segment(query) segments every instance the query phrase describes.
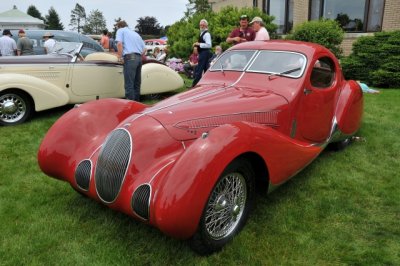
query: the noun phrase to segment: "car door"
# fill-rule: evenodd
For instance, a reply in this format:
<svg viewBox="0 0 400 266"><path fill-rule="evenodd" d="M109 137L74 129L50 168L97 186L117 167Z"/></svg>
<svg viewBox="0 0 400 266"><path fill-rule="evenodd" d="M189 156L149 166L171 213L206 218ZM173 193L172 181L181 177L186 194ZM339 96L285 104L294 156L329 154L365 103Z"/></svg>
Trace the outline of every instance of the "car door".
<svg viewBox="0 0 400 266"><path fill-rule="evenodd" d="M93 98L100 97L124 97L123 78L123 68L121 64L94 62L78 62L74 64L71 75L71 82L70 84L72 93L78 96L93 96Z"/></svg>
<svg viewBox="0 0 400 266"><path fill-rule="evenodd" d="M306 80L304 90L301 98L297 116L297 130L296 134L301 134L301 137L309 141L316 142L324 142L329 136L331 131L333 120L334 110L339 83L338 79L337 70L333 61L330 57L327 56L317 59L311 69L311 73L308 80Z"/></svg>

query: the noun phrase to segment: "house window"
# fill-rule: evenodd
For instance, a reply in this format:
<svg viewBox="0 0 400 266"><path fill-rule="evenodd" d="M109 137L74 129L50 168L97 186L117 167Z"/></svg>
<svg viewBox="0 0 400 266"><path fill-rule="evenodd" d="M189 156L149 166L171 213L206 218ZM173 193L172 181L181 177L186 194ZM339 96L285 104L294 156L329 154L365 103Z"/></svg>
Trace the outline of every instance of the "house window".
<svg viewBox="0 0 400 266"><path fill-rule="evenodd" d="M325 18L338 21L342 28L347 32L369 32L380 31L382 27L384 0L351 0L353 1L345 0L310 0L310 20L316 20L320 18Z"/></svg>
<svg viewBox="0 0 400 266"><path fill-rule="evenodd" d="M253 0L253 7L258 7L258 0Z"/></svg>
<svg viewBox="0 0 400 266"><path fill-rule="evenodd" d="M293 26L293 10L294 0L263 0L263 11L269 15L276 17L273 21L274 24L277 24L278 27L277 32L279 34L284 34L289 33Z"/></svg>

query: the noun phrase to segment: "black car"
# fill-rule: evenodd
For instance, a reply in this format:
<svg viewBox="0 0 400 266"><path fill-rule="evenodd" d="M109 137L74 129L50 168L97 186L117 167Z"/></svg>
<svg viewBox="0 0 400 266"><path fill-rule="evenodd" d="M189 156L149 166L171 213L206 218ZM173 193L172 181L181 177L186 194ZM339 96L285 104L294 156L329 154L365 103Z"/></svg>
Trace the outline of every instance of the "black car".
<svg viewBox="0 0 400 266"><path fill-rule="evenodd" d="M47 32L53 33L55 41L66 42L74 42L83 43L83 47L80 53L84 56L91 53L96 52L104 52L104 51L100 44L91 38L76 32L65 31L57 30L25 30L26 36L33 41L34 53L37 55L46 53L43 46L44 42L43 35ZM18 30L11 30L12 35L16 42L18 39Z"/></svg>

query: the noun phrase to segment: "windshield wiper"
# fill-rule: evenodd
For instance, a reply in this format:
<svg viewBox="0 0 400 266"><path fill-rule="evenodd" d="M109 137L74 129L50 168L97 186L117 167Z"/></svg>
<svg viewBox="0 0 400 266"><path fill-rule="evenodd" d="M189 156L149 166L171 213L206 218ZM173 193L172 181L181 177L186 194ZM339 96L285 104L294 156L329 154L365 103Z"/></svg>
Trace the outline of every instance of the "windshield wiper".
<svg viewBox="0 0 400 266"><path fill-rule="evenodd" d="M283 76L297 71L301 70L301 67L296 68L292 69L279 73L274 73L270 75L269 76L269 80L274 76Z"/></svg>

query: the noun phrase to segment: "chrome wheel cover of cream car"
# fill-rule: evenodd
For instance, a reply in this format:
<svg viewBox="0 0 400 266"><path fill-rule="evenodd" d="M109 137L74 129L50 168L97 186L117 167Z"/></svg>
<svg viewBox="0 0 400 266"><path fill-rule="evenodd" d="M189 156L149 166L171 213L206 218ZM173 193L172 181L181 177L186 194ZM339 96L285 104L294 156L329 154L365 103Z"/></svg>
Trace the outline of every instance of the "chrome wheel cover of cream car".
<svg viewBox="0 0 400 266"><path fill-rule="evenodd" d="M23 118L27 110L27 107L25 102L23 98L16 94L8 93L10 94L5 94L0 96L0 121L7 123L13 123L18 121Z"/></svg>

